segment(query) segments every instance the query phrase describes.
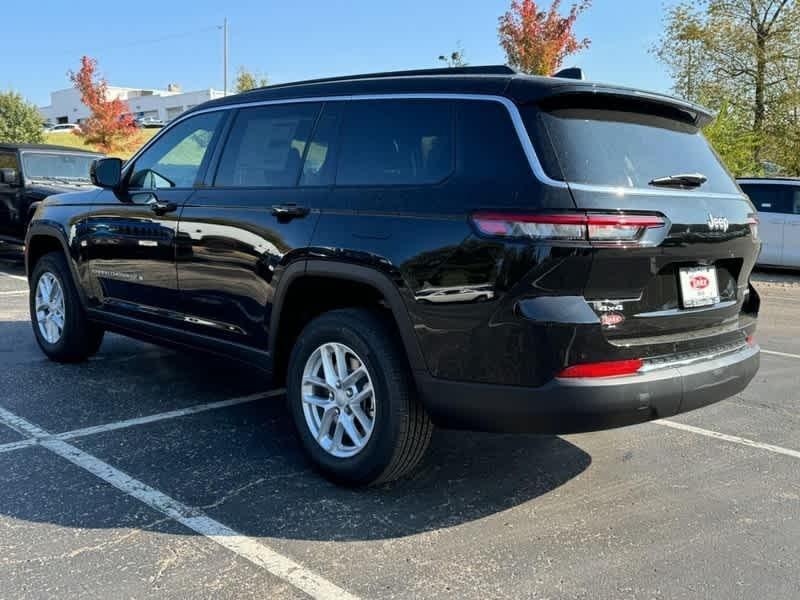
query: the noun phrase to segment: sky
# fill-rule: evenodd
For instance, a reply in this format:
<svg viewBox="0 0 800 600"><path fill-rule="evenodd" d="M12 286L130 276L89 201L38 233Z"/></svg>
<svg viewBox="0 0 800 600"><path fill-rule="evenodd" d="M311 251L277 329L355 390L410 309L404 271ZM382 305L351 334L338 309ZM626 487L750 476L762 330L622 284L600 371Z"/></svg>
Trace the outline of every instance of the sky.
<svg viewBox="0 0 800 600"><path fill-rule="evenodd" d="M5 2L2 13L4 25L0 43L0 89L13 89L38 105L49 104L49 92L71 86L66 71L76 68L83 53L98 58L100 71L113 86L163 88L175 82L186 91L223 87L222 33L219 27L227 16L229 23L229 81L240 65L267 76L272 83L357 73L442 66L436 58L462 46L471 65L502 64L506 58L497 41L497 19L508 7L510 0L251 0L139 0L132 2L81 0L40 0L36 2ZM648 51L662 31L665 0L594 0L592 7L580 17L576 28L577 36L592 38L591 48L567 59L565 66L582 66L589 79L668 93L670 86L669 76Z"/></svg>

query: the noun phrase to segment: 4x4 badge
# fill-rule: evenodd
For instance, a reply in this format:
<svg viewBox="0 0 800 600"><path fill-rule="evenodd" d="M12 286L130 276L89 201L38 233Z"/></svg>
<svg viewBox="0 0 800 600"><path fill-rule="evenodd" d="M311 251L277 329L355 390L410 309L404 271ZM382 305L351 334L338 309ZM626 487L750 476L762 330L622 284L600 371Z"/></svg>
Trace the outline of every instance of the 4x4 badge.
<svg viewBox="0 0 800 600"><path fill-rule="evenodd" d="M709 213L707 222L709 230L712 231L727 232L729 228L729 220L725 217L716 217Z"/></svg>

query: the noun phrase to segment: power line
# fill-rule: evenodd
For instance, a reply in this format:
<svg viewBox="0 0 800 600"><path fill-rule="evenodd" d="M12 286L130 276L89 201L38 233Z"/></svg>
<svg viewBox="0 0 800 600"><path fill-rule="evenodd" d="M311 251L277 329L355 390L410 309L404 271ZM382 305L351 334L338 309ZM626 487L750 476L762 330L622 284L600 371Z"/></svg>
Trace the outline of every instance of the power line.
<svg viewBox="0 0 800 600"><path fill-rule="evenodd" d="M211 32L219 29L219 25L215 25L199 29L166 35L156 38L145 39L117 45L99 47L64 49L59 49L60 53L65 54L77 53L92 54L113 50L133 48L139 46L156 44L176 39L180 39L195 36L201 33ZM42 50L39 46L36 50Z"/></svg>

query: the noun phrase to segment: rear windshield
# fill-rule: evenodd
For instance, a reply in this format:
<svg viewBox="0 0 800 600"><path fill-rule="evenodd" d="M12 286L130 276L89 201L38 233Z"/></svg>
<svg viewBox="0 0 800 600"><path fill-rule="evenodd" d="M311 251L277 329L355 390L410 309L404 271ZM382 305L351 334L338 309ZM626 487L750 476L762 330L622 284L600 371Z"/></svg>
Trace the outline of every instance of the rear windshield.
<svg viewBox="0 0 800 600"><path fill-rule="evenodd" d="M693 125L664 117L633 112L570 107L546 112L531 108L525 110L526 125L547 173L551 178L576 183L631 188L657 189L649 184L652 180L674 175L700 173L709 180L698 188L699 192L739 194L738 190L733 180L702 134Z"/></svg>

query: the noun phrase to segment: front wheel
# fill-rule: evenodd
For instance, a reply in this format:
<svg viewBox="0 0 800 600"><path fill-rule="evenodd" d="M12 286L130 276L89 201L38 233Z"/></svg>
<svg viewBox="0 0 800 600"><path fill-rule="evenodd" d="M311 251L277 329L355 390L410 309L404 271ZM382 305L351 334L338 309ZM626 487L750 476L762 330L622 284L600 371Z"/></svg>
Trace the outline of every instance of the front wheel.
<svg viewBox="0 0 800 600"><path fill-rule="evenodd" d="M30 281L30 312L35 337L42 351L52 360L59 362L78 362L86 359L96 353L103 339L103 330L88 320L74 284L66 261L61 253L51 253L42 257L35 265Z"/></svg>
<svg viewBox="0 0 800 600"><path fill-rule="evenodd" d="M345 309L326 313L310 322L300 335L290 356L287 381L287 396L291 413L302 445L316 468L333 481L347 485L374 485L402 477L415 467L425 452L432 432L431 421L415 394L408 364L391 325L379 312L363 309Z"/></svg>

